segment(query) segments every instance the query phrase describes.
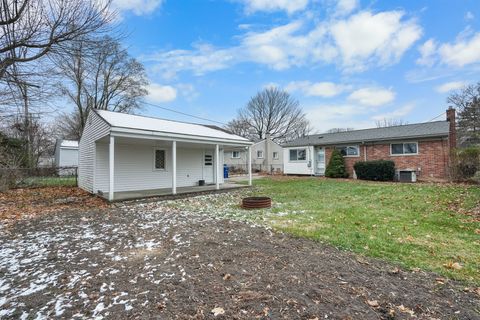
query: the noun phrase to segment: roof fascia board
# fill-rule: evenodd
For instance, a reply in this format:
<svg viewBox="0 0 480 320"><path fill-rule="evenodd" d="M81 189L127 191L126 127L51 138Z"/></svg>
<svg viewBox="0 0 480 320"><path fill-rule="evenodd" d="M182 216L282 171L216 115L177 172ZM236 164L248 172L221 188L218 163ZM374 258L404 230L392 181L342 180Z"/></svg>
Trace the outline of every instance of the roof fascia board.
<svg viewBox="0 0 480 320"><path fill-rule="evenodd" d="M120 127L111 127L110 133L112 136L121 137L139 138L143 139L158 140L177 141L195 143L204 143L219 144L235 146L251 146L253 142L247 141L234 140L217 138L214 139L206 137L200 136L193 136L178 134L169 133L165 133L153 131L133 129L124 128Z"/></svg>

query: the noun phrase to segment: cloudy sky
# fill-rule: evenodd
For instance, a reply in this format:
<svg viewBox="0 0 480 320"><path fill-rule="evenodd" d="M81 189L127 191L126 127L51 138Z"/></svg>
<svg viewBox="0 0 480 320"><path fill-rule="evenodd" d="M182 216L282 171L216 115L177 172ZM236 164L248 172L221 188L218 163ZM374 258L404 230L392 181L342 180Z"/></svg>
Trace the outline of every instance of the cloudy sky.
<svg viewBox="0 0 480 320"><path fill-rule="evenodd" d="M131 34L125 41L130 53L145 64L151 82L148 102L225 123L235 116L237 109L245 105L256 92L268 86L277 86L289 91L300 103L316 131L322 132L334 127L366 128L374 126L377 119L388 118L402 119L411 123L428 121L442 113L447 107L446 98L450 93L468 83L480 81L480 5L478 0L412 0L408 1L336 0L114 0L114 4L121 14L121 26ZM158 108L146 106L140 113L166 118L196 121Z"/></svg>

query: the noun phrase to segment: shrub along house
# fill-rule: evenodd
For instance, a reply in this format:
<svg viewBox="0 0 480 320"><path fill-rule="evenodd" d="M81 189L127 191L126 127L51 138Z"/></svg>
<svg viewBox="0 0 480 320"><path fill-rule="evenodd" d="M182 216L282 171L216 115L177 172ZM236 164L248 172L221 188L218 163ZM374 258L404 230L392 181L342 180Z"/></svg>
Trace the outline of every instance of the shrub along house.
<svg viewBox="0 0 480 320"><path fill-rule="evenodd" d="M181 193L215 189L220 189L223 182L223 149L227 147L250 148L252 143L245 138L202 125L127 114L100 110L95 110L89 113L79 145L79 187L93 193L102 195L110 200L117 200L149 196ZM251 185L251 166L249 166L249 181ZM201 186L204 182L206 186Z"/></svg>
<svg viewBox="0 0 480 320"><path fill-rule="evenodd" d="M345 132L311 135L299 138L283 145L284 149L284 173L300 175L323 175L333 149L339 149L344 157L347 171L350 177L355 177L353 166L357 161L384 160L392 160L395 164L397 178L414 182L417 178L423 180L443 180L448 178L448 173L450 150L456 147L455 120L455 110L451 108L447 110L447 121L441 121L350 131Z"/></svg>

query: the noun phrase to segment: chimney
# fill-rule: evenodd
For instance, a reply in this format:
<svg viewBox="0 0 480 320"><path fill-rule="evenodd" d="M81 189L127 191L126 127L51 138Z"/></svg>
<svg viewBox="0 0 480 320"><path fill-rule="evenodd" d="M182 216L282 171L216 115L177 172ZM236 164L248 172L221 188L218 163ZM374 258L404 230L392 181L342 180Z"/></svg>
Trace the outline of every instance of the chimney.
<svg viewBox="0 0 480 320"><path fill-rule="evenodd" d="M449 143L450 149L452 149L456 148L457 144L456 135L456 110L452 107L450 106L446 111L446 119L449 123Z"/></svg>

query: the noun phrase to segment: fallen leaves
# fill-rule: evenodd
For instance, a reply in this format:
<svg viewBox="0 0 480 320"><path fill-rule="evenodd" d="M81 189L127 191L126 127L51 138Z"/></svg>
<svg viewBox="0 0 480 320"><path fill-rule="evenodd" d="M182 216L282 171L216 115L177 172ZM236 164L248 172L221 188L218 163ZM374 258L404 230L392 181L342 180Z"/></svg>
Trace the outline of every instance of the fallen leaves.
<svg viewBox="0 0 480 320"><path fill-rule="evenodd" d="M374 308L378 308L379 306L379 304L377 300L367 300L367 304L372 307Z"/></svg>
<svg viewBox="0 0 480 320"><path fill-rule="evenodd" d="M464 267L460 264L461 263L450 261L442 266L446 267L445 268L453 270L460 270Z"/></svg>
<svg viewBox="0 0 480 320"><path fill-rule="evenodd" d="M223 308L219 307L215 307L215 308L211 310L211 312L215 317L220 315L224 315L225 314L225 310Z"/></svg>
<svg viewBox="0 0 480 320"><path fill-rule="evenodd" d="M109 207L107 202L101 199L88 193L85 191L75 187L43 187L45 188L23 189L15 189L9 190L0 194L0 222L7 224L11 224L20 219L32 217L68 209L103 208Z"/></svg>

